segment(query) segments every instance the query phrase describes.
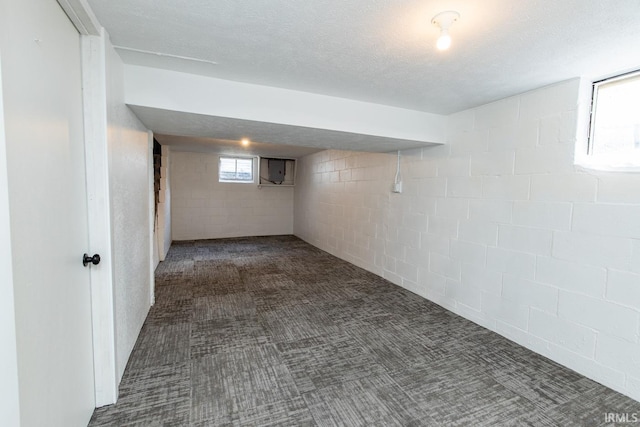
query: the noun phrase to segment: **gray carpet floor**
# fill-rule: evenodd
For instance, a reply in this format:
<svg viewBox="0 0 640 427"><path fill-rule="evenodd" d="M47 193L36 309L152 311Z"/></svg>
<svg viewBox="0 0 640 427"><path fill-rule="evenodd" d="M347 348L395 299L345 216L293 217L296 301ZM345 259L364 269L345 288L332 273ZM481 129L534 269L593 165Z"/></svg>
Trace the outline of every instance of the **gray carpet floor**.
<svg viewBox="0 0 640 427"><path fill-rule="evenodd" d="M122 380L118 404L96 409L89 426L472 426L608 426L605 413L640 413L640 404L499 336L385 280L330 255L292 236L278 236L173 243L167 258L156 271L156 303L150 311L134 349Z"/></svg>

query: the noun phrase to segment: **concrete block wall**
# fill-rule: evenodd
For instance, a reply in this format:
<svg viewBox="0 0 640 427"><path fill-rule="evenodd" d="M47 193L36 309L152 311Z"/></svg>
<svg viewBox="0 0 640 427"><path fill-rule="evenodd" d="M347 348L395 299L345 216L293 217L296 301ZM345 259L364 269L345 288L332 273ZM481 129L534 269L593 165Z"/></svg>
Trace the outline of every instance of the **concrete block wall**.
<svg viewBox="0 0 640 427"><path fill-rule="evenodd" d="M402 153L403 194L392 194L396 155L327 151L302 158L298 165L294 226L295 234L322 249L384 277L459 314L614 389L640 401L640 176L626 173L603 173L583 171L573 165L580 83L576 79L451 115L448 121L448 145Z"/></svg>
<svg viewBox="0 0 640 427"><path fill-rule="evenodd" d="M235 183L218 183L219 154L181 152L172 151L170 167L171 183L171 232L173 240L204 239L249 236L293 234L293 202L294 192L292 187L268 187L258 188L257 184Z"/></svg>

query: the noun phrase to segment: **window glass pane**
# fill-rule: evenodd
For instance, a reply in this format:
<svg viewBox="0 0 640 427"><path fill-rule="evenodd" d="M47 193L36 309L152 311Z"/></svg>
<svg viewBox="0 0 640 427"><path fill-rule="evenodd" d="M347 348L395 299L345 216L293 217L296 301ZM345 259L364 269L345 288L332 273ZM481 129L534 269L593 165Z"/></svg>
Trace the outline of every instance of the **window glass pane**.
<svg viewBox="0 0 640 427"><path fill-rule="evenodd" d="M247 180L252 181L252 159L237 159L237 179L243 180Z"/></svg>
<svg viewBox="0 0 640 427"><path fill-rule="evenodd" d="M220 158L220 171L219 178L225 180L231 180L235 178L236 163L234 159L224 158Z"/></svg>
<svg viewBox="0 0 640 427"><path fill-rule="evenodd" d="M640 150L640 74L628 77L616 79L609 82L605 82L595 85L596 94L591 141L591 153L596 156L601 155L610 156L614 155L622 157L630 155L636 155Z"/></svg>
<svg viewBox="0 0 640 427"><path fill-rule="evenodd" d="M221 157L219 164L219 181L224 182L253 182L253 159L252 159Z"/></svg>

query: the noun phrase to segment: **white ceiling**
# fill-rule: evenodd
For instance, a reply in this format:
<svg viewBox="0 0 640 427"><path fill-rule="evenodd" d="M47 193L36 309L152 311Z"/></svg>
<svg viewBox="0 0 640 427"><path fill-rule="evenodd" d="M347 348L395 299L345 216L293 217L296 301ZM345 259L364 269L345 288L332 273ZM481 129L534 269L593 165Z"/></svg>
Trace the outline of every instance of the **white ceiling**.
<svg viewBox="0 0 640 427"><path fill-rule="evenodd" d="M389 152L433 145L422 141L417 141L306 127L254 121L171 111L132 105L130 107L141 121L155 132L159 142L173 147L179 151L213 151L234 154L249 153L262 156L285 157L297 158L325 149L349 149L357 151L380 152ZM238 143L245 135L259 135L259 141L254 141L247 149ZM209 137L214 128L216 138Z"/></svg>
<svg viewBox="0 0 640 427"><path fill-rule="evenodd" d="M252 141L249 146L245 147L239 144L237 140L227 140L202 137L167 135L154 132L154 136L161 145L167 145L171 147L173 151L181 151L224 154L242 156L240 155L282 158L298 158L323 150L315 148L295 146L280 144L265 143Z"/></svg>
<svg viewBox="0 0 640 427"><path fill-rule="evenodd" d="M125 63L157 67L226 79L346 98L439 114L449 114L577 76L599 77L640 67L640 0L634 0L276 0L88 0L98 19L108 32ZM438 30L429 20L443 10L457 10L462 17L451 29L453 44L450 50L442 53L434 48Z"/></svg>

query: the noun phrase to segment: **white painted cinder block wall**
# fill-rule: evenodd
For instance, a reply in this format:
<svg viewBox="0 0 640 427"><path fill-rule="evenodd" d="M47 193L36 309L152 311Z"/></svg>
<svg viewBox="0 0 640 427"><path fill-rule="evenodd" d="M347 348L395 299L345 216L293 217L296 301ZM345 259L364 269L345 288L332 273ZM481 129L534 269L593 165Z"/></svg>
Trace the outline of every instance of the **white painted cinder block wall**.
<svg viewBox="0 0 640 427"><path fill-rule="evenodd" d="M396 155L325 151L302 158L298 163L294 231L297 236L337 256L354 263L614 389L640 401L640 176L634 174L581 172L573 165L579 86L577 79L451 115L448 124L448 145L402 153L403 194L390 193L395 171Z"/></svg>
<svg viewBox="0 0 640 427"><path fill-rule="evenodd" d="M173 240L207 239L246 236L293 234L293 198L294 192L292 187L268 187L258 188L257 184L233 183L218 183L219 154L214 154L183 152L171 152L171 223Z"/></svg>

